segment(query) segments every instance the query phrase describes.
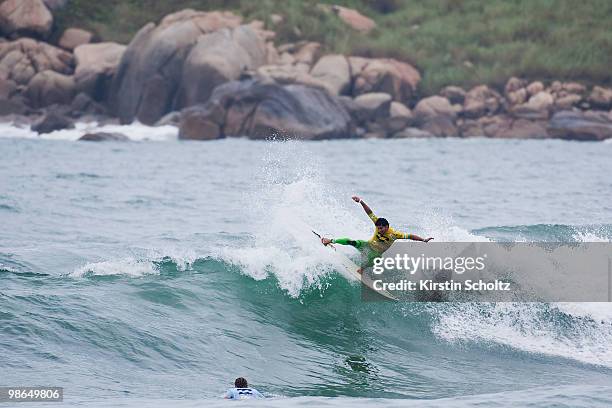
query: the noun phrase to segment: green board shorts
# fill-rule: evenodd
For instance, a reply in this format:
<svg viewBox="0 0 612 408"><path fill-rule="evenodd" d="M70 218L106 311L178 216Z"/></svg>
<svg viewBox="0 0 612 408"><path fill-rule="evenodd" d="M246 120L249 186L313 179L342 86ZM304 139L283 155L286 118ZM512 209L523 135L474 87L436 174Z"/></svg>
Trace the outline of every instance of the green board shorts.
<svg viewBox="0 0 612 408"><path fill-rule="evenodd" d="M361 267L371 267L374 263L374 259L381 257L383 255L375 251L371 248L368 241L364 240L352 240L348 238L337 238L339 239L334 239L334 243L345 245L349 245L354 247L360 251L362 258Z"/></svg>

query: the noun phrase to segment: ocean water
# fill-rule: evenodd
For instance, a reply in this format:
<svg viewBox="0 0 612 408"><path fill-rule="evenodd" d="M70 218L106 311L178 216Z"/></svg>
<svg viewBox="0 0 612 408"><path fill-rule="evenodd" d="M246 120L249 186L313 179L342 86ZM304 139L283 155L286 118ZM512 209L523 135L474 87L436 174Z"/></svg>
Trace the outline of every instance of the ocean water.
<svg viewBox="0 0 612 408"><path fill-rule="evenodd" d="M74 143L86 125L40 138L26 130L0 124L0 324L0 386L64 386L64 403L52 406L175 407L228 406L220 396L239 375L270 397L264 401L240 402L241 406L417 407L612 406L612 305L604 303L455 304L362 302L359 284L346 278L308 229L332 236L370 237L372 224L350 196L356 193L396 227L441 241L529 241L608 242L612 239L612 144L541 140L439 139L417 140L352 140L313 142L250 141L237 138L204 143L177 141L174 127L150 128L138 125L114 128L137 141L125 143Z"/></svg>

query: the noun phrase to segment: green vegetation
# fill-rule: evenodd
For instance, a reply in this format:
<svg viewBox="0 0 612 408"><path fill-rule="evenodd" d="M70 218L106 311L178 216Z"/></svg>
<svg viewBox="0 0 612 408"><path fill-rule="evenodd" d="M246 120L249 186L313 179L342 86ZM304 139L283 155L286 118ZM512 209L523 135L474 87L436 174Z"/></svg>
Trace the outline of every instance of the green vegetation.
<svg viewBox="0 0 612 408"><path fill-rule="evenodd" d="M75 26L92 29L103 39L127 43L139 28L150 21L159 21L165 14L185 8L201 10L232 10L247 19L262 19L277 33L277 44L304 39L318 41L324 44L327 50L353 55L394 57L414 64L423 74L422 94L436 93L443 86L452 84L466 87L482 83L500 87L512 75L541 80L571 80L608 85L612 82L612 2L608 0L489 0L380 0L376 1L358 0L317 1L274 0L70 0L68 7L57 16L59 29ZM379 27L367 35L359 34L347 27L335 16L316 6L320 3L339 4L354 8L374 19ZM270 14L281 14L285 20L277 26L271 25Z"/></svg>

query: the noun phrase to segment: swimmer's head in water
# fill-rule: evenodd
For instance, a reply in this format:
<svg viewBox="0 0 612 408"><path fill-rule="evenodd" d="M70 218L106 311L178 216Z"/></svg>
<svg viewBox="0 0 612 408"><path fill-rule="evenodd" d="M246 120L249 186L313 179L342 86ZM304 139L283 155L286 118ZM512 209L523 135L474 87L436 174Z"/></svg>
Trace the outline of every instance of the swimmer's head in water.
<svg viewBox="0 0 612 408"><path fill-rule="evenodd" d="M234 382L236 388L247 388L248 386L247 380L245 378L241 377L237 378L236 377L235 384Z"/></svg>

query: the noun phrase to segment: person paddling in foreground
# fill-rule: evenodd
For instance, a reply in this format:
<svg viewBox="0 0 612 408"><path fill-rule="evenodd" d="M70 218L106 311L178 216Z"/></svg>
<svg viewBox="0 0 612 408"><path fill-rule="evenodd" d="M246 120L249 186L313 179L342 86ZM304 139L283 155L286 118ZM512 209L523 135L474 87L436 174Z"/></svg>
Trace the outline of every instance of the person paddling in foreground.
<svg viewBox="0 0 612 408"><path fill-rule="evenodd" d="M414 234L410 234L397 231L390 227L388 221L384 218L378 218L367 204L356 195L351 198L356 202L361 204L366 213L376 226L375 234L368 241L362 240L353 240L349 238L341 238L331 239L322 237L321 242L325 245L333 244L348 245L352 246L361 252L365 261L361 268L357 272L362 273L364 268L372 266L375 258L381 257L384 252L389 249L393 242L398 239L406 239L425 242L429 242L433 237L426 238L422 238Z"/></svg>
<svg viewBox="0 0 612 408"><path fill-rule="evenodd" d="M234 383L235 387L227 390L224 396L225 399L232 399L236 400L245 399L257 399L264 398L266 397L254 388L248 387L248 383L246 379L242 377L238 377Z"/></svg>

